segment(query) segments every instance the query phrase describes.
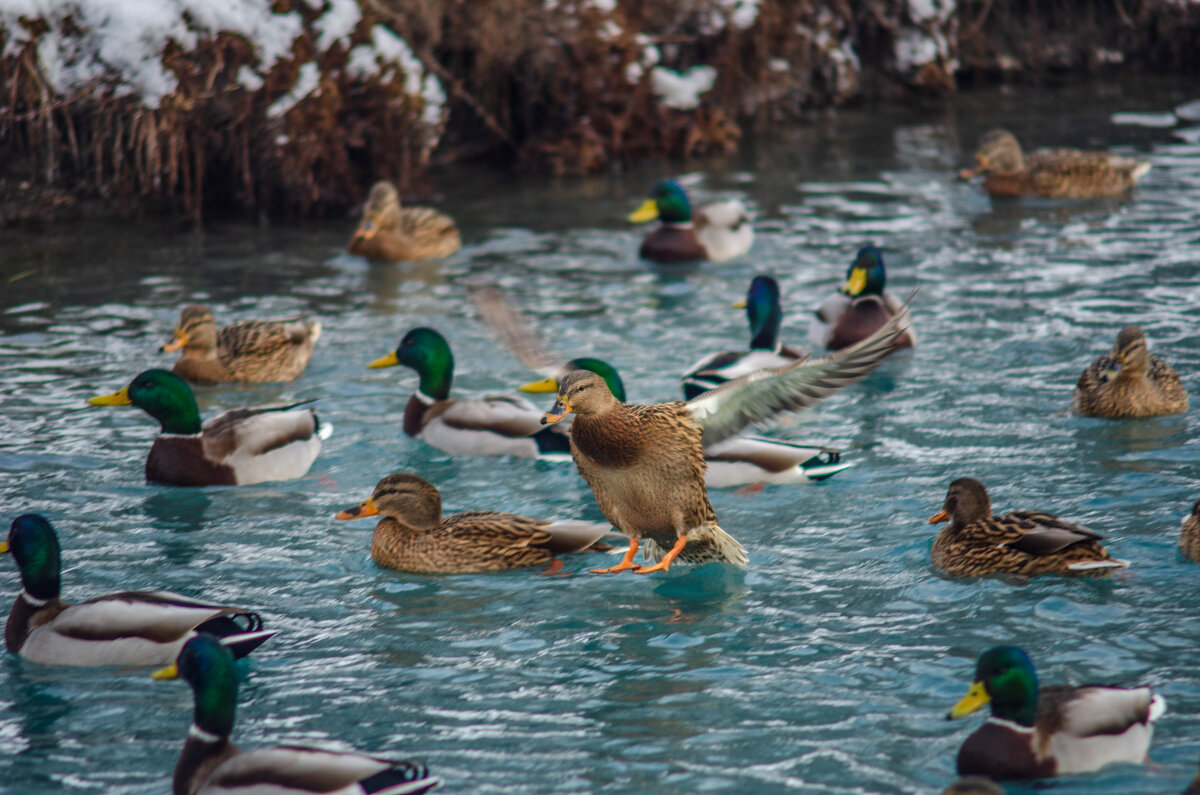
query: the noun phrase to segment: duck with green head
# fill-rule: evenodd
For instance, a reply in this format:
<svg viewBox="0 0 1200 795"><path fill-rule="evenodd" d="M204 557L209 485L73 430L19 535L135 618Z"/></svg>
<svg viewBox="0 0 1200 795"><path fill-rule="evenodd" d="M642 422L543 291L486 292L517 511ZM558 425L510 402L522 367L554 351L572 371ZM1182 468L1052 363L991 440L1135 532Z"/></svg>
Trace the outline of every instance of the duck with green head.
<svg viewBox="0 0 1200 795"><path fill-rule="evenodd" d="M734 304L735 308L745 308L751 335L749 349L744 351L725 351L708 355L689 368L682 380L685 399L691 399L726 382L760 370L785 366L810 355L809 351L784 346L779 338L782 321L779 285L773 277L761 275L752 278L745 300Z"/></svg>
<svg viewBox="0 0 1200 795"><path fill-rule="evenodd" d="M374 369L402 365L415 371L419 378L418 388L406 405L403 426L404 432L452 455L461 456L487 456L510 455L519 457L562 458L569 454L569 442L565 434L555 429L543 428L539 421L541 414L529 401L505 395L492 395L470 400L457 400L450 397L455 362L449 344L437 330L419 326L407 332L393 352L371 362L367 367Z"/></svg>
<svg viewBox="0 0 1200 795"><path fill-rule="evenodd" d="M754 233L745 206L736 199L706 205L697 211L694 220L691 205L683 188L675 180L664 179L655 184L649 197L629 217L630 222L643 223L657 219L661 223L643 238L639 253L642 258L664 263L696 262L705 260L722 261L745 254L753 244Z"/></svg>
<svg viewBox="0 0 1200 795"><path fill-rule="evenodd" d="M877 246L869 245L861 248L847 271L846 280L839 290L827 299L817 311L810 325L809 337L814 346L837 350L850 346L870 336L896 316L903 314L902 322L908 327L897 343L898 348L915 347L916 337L906 304L886 289L886 274L882 252Z"/></svg>
<svg viewBox="0 0 1200 795"><path fill-rule="evenodd" d="M0 543L0 553L11 553L17 564L23 587L11 610L6 627L6 645L9 651L35 663L66 666L159 665L174 659L186 640L199 632L211 632L238 657L246 655L275 633L262 629L263 623L258 614L242 608L206 603L168 591L132 591L101 596L74 605L60 599L61 552L58 536L51 523L39 514L24 514L13 520L7 539Z"/></svg>
<svg viewBox="0 0 1200 795"><path fill-rule="evenodd" d="M1093 771L1115 762L1144 763L1153 733L1153 723L1165 712L1166 702L1149 687L1125 688L1098 686L1040 686L1032 663L1026 652L1015 646L997 646L986 651L978 659L974 682L966 695L950 710L947 719L962 718L989 704L991 717L965 740L958 754L956 763L958 775L984 775L998 780L1040 778Z"/></svg>
<svg viewBox="0 0 1200 795"><path fill-rule="evenodd" d="M305 475L320 451L322 439L328 437L332 427L320 424L313 409L290 410L313 401L309 400L283 405L228 410L202 423L192 390L180 377L166 370L152 369L141 373L126 387L115 393L89 398L88 403L99 406L136 406L159 422L161 427L146 460L145 471L147 481L182 486L239 485L296 479Z"/></svg>
<svg viewBox="0 0 1200 795"><path fill-rule="evenodd" d="M173 663L151 674L154 680L184 679L192 688L194 699L193 722L173 774L172 795L251 794L266 795L290 793L357 793L361 795L418 795L441 785L420 763L390 760L351 752L339 752L291 745L242 752L230 739L235 723L238 692L238 679L234 659L227 649L211 635L200 634L187 641Z"/></svg>

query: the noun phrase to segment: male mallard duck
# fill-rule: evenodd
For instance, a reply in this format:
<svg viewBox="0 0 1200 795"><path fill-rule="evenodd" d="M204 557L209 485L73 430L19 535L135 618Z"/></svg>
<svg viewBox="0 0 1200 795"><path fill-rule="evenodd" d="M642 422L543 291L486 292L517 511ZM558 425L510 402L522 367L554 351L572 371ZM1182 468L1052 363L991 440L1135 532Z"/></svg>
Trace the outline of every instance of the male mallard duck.
<svg viewBox="0 0 1200 795"><path fill-rule="evenodd" d="M1191 514L1184 518L1181 528L1180 545L1185 556L1194 561L1200 562L1200 500L1197 500L1193 507Z"/></svg>
<svg viewBox="0 0 1200 795"><path fill-rule="evenodd" d="M187 642L174 663L153 673L153 680L182 678L191 686L194 696L194 719L173 774L173 795L215 795L219 793L258 793L268 795L291 793L342 793L362 795L418 795L441 785L420 763L389 760L356 753L292 746L242 751L230 741L235 721L238 685L234 661L229 651L210 635L200 634Z"/></svg>
<svg viewBox="0 0 1200 795"><path fill-rule="evenodd" d="M1100 542L1103 537L1083 527L1064 521L1053 515L1038 511L1019 511L993 517L987 491L980 481L970 478L961 478L951 482L942 511L929 519L930 524L950 521L950 525L940 532L931 549L931 564L953 576L974 577L997 573L1031 575L1047 573L1083 575L1103 575L1128 565L1126 561L1112 558Z"/></svg>
<svg viewBox="0 0 1200 795"><path fill-rule="evenodd" d="M997 779L1025 779L1094 771L1112 762L1144 763L1153 732L1152 723L1165 712L1166 702L1149 687L1125 688L1098 686L1075 687L1059 685L1040 688L1032 662L1024 651L1014 646L997 646L983 653L977 662L975 680L967 694L949 711L948 719L961 718L991 703L991 717L965 740L957 756L957 772L961 775L984 775Z"/></svg>
<svg viewBox="0 0 1200 795"><path fill-rule="evenodd" d="M779 285L773 277L760 275L752 280L745 300L734 306L746 309L751 333L750 348L746 351L727 351L709 355L693 365L683 377L683 391L686 399L691 399L721 384L758 370L783 366L811 355L807 351L786 347L778 340L782 319Z"/></svg>
<svg viewBox="0 0 1200 795"><path fill-rule="evenodd" d="M410 261L448 257L461 247L460 235L453 221L446 215L427 207L402 208L397 190L391 182L381 181L373 185L367 200L360 223L348 247L350 253L373 259L397 261Z"/></svg>
<svg viewBox="0 0 1200 795"><path fill-rule="evenodd" d="M218 333L212 311L206 306L197 304L186 307L182 312L172 340L159 348L163 352L172 352L183 348L183 354L173 367L175 374L193 383L244 382L252 383L290 381L300 376L310 361L313 346L322 331L318 321L306 322L298 319L239 322L223 328Z"/></svg>
<svg viewBox="0 0 1200 795"><path fill-rule="evenodd" d="M721 261L742 255L750 249L754 235L746 209L740 201L732 200L706 205L697 211L694 224L691 206L682 187L674 180L662 180L655 184L649 198L628 217L631 222L642 223L659 218L660 224L644 238L638 253L643 258L665 263L691 262L704 260Z"/></svg>
<svg viewBox="0 0 1200 795"><path fill-rule="evenodd" d="M289 411L310 401L266 407L231 409L200 423L198 406L190 387L175 374L161 369L151 369L141 373L125 388L115 393L89 398L88 403L99 406L136 406L151 415L161 426L146 460L145 471L147 481L183 486L245 485L268 481L293 480L305 475L321 449L321 440L329 436L332 427L320 424L312 408Z"/></svg>
<svg viewBox="0 0 1200 795"><path fill-rule="evenodd" d="M1052 198L1100 198L1117 196L1127 192L1150 168L1150 163L1099 151L1085 151L1069 149L1042 149L1024 156L1016 137L1006 130L992 130L984 136L975 155L979 167L960 171L960 178L967 179L987 171L984 188L992 197L1007 197L1024 195L1037 195Z"/></svg>
<svg viewBox="0 0 1200 795"><path fill-rule="evenodd" d="M705 479L707 487L716 488L762 483L783 484L822 480L852 465L840 462L839 451L823 447L812 447L758 437L736 436L706 447L704 453L708 464ZM522 362L532 369L547 375L544 379L521 386L518 390L533 393L557 393L560 379L573 370L587 370L602 377L612 393L622 404L627 399L623 382L616 369L606 361L590 357L580 357L564 363L546 349L513 306L496 289L481 289L471 293L481 317Z"/></svg>
<svg viewBox="0 0 1200 795"><path fill-rule="evenodd" d="M472 400L454 400L449 397L453 374L454 360L448 343L438 331L425 327L418 327L407 332L394 352L369 363L368 368L383 368L402 364L415 370L420 377L419 388L406 405L403 429L407 435L420 439L452 455L473 456L510 455L520 457L548 457L563 456L569 451L569 442L564 434L541 426L539 411L526 400L504 395L491 395Z"/></svg>
<svg viewBox="0 0 1200 795"><path fill-rule="evenodd" d="M896 315L909 312L905 304L885 289L886 275L882 252L878 247L870 245L861 248L848 270L845 284L822 304L810 324L809 337L814 346L837 350L859 342L874 333ZM897 343L896 348L915 347L916 335L910 320L906 318L907 329Z"/></svg>
<svg viewBox="0 0 1200 795"><path fill-rule="evenodd" d="M11 552L18 566L23 587L12 608L6 627L7 649L35 663L72 666L159 665L173 660L187 639L203 631L214 635L238 657L246 656L275 632L263 629L260 615L242 608L210 604L166 591L130 591L102 596L74 605L60 600L61 551L57 535L50 522L38 514L25 514L13 520L7 539L0 543L0 553Z"/></svg>
<svg viewBox="0 0 1200 795"><path fill-rule="evenodd" d="M422 574L451 574L493 571L549 564L555 555L584 551L609 532L607 525L582 521L547 521L514 514L489 511L474 511L443 518L440 494L436 487L414 474L398 473L380 479L371 497L355 507L339 512L335 519L352 519L381 514L383 518L377 523L371 543L371 558L381 567Z"/></svg>
<svg viewBox="0 0 1200 795"><path fill-rule="evenodd" d="M782 412L803 409L865 375L876 367L902 332L894 322L866 341L833 355L744 376L689 401L650 405L625 404L616 398L601 377L589 371L575 370L559 380L558 400L542 422L557 422L569 413L575 413L570 432L572 454L579 471L591 488L602 512L612 525L631 539L630 549L621 563L601 573L637 568L639 572L666 571L676 556L689 563L720 560L744 566L747 560L743 547L719 527L706 491L704 449L730 438L751 424L767 421ZM650 558L663 554L656 565L641 569L631 562L643 540Z"/></svg>
<svg viewBox="0 0 1200 795"><path fill-rule="evenodd" d="M1144 332L1139 327L1130 325L1121 329L1111 353L1098 357L1081 375L1074 391L1073 408L1080 415L1113 419L1125 419L1184 413L1188 407L1187 393L1176 371L1159 357L1148 353Z"/></svg>

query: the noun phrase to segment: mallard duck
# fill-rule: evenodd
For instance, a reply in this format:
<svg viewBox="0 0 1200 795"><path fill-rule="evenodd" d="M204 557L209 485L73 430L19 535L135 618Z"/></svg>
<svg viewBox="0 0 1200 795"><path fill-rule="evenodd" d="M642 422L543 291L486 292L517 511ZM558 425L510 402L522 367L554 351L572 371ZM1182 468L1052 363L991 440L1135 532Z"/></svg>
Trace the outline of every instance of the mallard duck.
<svg viewBox="0 0 1200 795"><path fill-rule="evenodd" d="M379 181L372 187L363 211L363 216L348 247L350 253L377 260L408 261L443 258L459 250L461 243L460 235L452 219L442 213L427 207L402 208L397 190L391 182Z"/></svg>
<svg viewBox="0 0 1200 795"><path fill-rule="evenodd" d="M151 674L154 680L183 678L192 688L194 696L194 719L173 774L173 795L215 795L220 792L268 795L291 793L342 793L364 795L419 795L442 784L419 763L384 759L351 752L343 752L289 745L243 752L230 741L236 714L238 683L233 656L212 635L200 634L185 643L175 662Z"/></svg>
<svg viewBox="0 0 1200 795"><path fill-rule="evenodd" d="M779 339L782 315L778 282L770 276L760 275L752 280L745 300L734 307L746 309L751 333L749 350L718 352L705 357L691 367L683 377L683 390L685 399L691 399L721 384L758 370L783 366L810 355L808 351L784 346Z"/></svg>
<svg viewBox="0 0 1200 795"><path fill-rule="evenodd" d="M418 389L406 405L403 428L407 435L418 438L451 455L469 456L564 457L569 451L569 441L564 433L541 427L540 412L526 400L505 395L491 395L471 400L455 400L449 397L455 363L449 345L441 334L432 328L418 327L407 332L393 352L370 363L368 368L383 368L402 364L416 371L420 378Z"/></svg>
<svg viewBox="0 0 1200 795"><path fill-rule="evenodd" d="M960 171L959 178L968 179L982 173L987 172L983 187L993 197L1035 195L1053 198L1100 198L1117 196L1129 191L1150 168L1151 163L1100 151L1085 151L1070 149L1042 149L1024 156L1015 135L1005 130L992 130L984 136L975 155L979 167Z"/></svg>
<svg viewBox="0 0 1200 795"><path fill-rule="evenodd" d="M1194 561L1200 562L1200 499L1193 506L1192 513L1182 520L1180 539L1180 545L1184 555Z"/></svg>
<svg viewBox="0 0 1200 795"><path fill-rule="evenodd" d="M197 405L190 387L175 374L161 369L151 369L141 373L125 388L115 393L90 398L87 403L99 406L136 406L150 415L162 425L146 459L145 472L147 481L182 486L245 485L268 481L293 480L305 475L321 449L321 440L329 437L331 426L321 424L311 407L296 412L290 410L313 401L307 400L284 405L233 409L215 416L201 424Z"/></svg>
<svg viewBox="0 0 1200 795"><path fill-rule="evenodd" d="M665 263L691 262L704 260L723 261L745 254L753 244L754 233L746 209L740 201L732 200L706 205L698 210L694 222L691 206L682 187L674 180L662 180L655 184L649 198L628 217L631 222L641 223L659 219L659 225L645 236L638 253L642 258Z"/></svg>
<svg viewBox="0 0 1200 795"><path fill-rule="evenodd" d="M930 524L950 521L950 525L940 532L931 549L932 565L953 576L974 577L997 573L1032 575L1047 573L1082 575L1102 575L1128 565L1126 561L1112 558L1100 542L1103 537L1085 528L1041 511L1019 511L993 517L989 497L983 484L973 478L960 478L950 484L943 509L929 520Z"/></svg>
<svg viewBox="0 0 1200 795"><path fill-rule="evenodd" d="M737 436L706 447L704 452L707 463L705 481L709 489L761 483L782 484L821 480L848 468L852 464L840 462L840 452L831 448L807 446L758 437ZM520 391L532 393L557 393L560 379L573 370L586 370L601 376L616 399L624 403L627 399L623 382L616 368L606 361L591 357L582 357L562 362L545 348L517 311L496 289L473 290L472 296L482 318L523 363L534 370L546 374L547 378L517 387Z"/></svg>
<svg viewBox="0 0 1200 795"><path fill-rule="evenodd" d="M1200 773L1198 773L1193 780L1192 780L1187 788L1181 795L1200 795Z"/></svg>
<svg viewBox="0 0 1200 795"><path fill-rule="evenodd" d="M1080 375L1073 396L1073 409L1081 415L1111 419L1125 419L1184 413L1188 407L1187 393L1176 371L1159 357L1149 354L1144 333L1139 327L1130 325L1122 328L1110 354L1100 356Z"/></svg>
<svg viewBox="0 0 1200 795"><path fill-rule="evenodd" d="M431 484L414 474L398 473L380 479L371 497L354 507L340 512L334 518L346 520L375 515L383 516L376 526L371 545L371 558L381 567L422 574L451 574L494 571L549 564L556 554L579 552L589 548L609 531L607 525L582 521L547 521L514 514L489 511L474 511L443 518L440 492Z"/></svg>
<svg viewBox="0 0 1200 795"><path fill-rule="evenodd" d="M686 562L720 560L742 566L748 561L742 546L719 526L706 492L704 448L731 438L749 425L767 421L782 412L807 407L872 371L891 349L895 338L904 331L894 322L864 342L833 355L747 375L689 401L650 405L633 405L618 401L600 375L578 369L560 379L556 404L542 419L551 424L574 412L570 434L572 454L579 471L592 489L601 511L615 528L631 538L630 549L621 563L600 573L636 569L643 573L668 569L677 557ZM642 569L632 562L643 542L649 559L659 558L656 564Z"/></svg>
<svg viewBox="0 0 1200 795"><path fill-rule="evenodd" d="M1032 662L1022 649L1012 646L997 646L984 652L977 662L975 679L967 694L949 711L948 719L962 718L991 703L991 717L966 739L959 751L956 762L958 775L984 775L1000 780L1038 778L1093 771L1113 762L1144 763L1153 732L1152 723L1165 712L1166 702L1149 687L1125 688L1098 686L1075 687L1059 685L1040 688Z"/></svg>
<svg viewBox="0 0 1200 795"><path fill-rule="evenodd" d="M868 337L888 322L895 315L909 311L903 302L885 288L886 276L882 251L875 245L861 247L847 272L845 284L822 304L810 324L809 337L814 346L837 350L856 343ZM910 318L906 318L906 330L897 343L897 348L915 347L916 337Z"/></svg>
<svg viewBox="0 0 1200 795"><path fill-rule="evenodd" d="M942 795L1005 795L1005 791L990 779L984 777L970 776L956 781L944 790Z"/></svg>
<svg viewBox="0 0 1200 795"><path fill-rule="evenodd" d="M206 603L166 591L130 591L101 596L74 605L60 600L61 551L57 534L48 520L38 514L24 514L13 520L7 539L0 543L0 553L11 552L19 569L23 587L10 612L6 628L7 650L38 664L78 666L161 665L174 659L186 640L200 632L212 633L239 658L246 655L275 633L264 629L260 615L243 608Z"/></svg>
<svg viewBox="0 0 1200 795"><path fill-rule="evenodd" d="M311 357L313 346L322 331L318 321L306 322L299 319L239 322L223 328L218 333L212 312L207 306L196 304L184 308L172 340L159 348L163 352L172 352L183 348L183 353L172 369L175 374L193 383L246 382L254 383L292 381L302 374Z"/></svg>

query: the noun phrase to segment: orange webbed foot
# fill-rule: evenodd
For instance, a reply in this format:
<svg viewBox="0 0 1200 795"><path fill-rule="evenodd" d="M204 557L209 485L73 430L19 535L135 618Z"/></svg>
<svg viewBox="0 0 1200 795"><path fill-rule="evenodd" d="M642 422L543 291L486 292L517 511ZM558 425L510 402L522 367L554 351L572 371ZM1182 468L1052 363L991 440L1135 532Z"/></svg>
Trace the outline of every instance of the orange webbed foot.
<svg viewBox="0 0 1200 795"><path fill-rule="evenodd" d="M629 548L619 564L605 569L598 569L588 570L592 573L603 574L615 573L626 570L635 570L639 568L633 561L638 550L639 544L636 539L632 539Z"/></svg>

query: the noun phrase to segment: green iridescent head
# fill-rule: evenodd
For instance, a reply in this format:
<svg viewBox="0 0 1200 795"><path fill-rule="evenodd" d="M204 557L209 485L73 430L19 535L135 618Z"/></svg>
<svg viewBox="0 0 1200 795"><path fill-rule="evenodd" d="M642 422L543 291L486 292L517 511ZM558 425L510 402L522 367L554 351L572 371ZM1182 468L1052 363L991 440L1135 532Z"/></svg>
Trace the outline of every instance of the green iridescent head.
<svg viewBox="0 0 1200 795"><path fill-rule="evenodd" d="M616 369L608 363L600 359L588 357L583 357L568 361L567 368L575 370L586 370L597 374L605 381L613 395L621 402L626 402L626 393L621 379Z"/></svg>
<svg viewBox="0 0 1200 795"><path fill-rule="evenodd" d="M454 362L449 344L438 331L427 327L418 327L407 332L394 352L369 363L368 368L379 368L400 365L406 366L416 371L420 378L419 390L425 395L436 400L443 400L449 397L453 374Z"/></svg>
<svg viewBox="0 0 1200 795"><path fill-rule="evenodd" d="M1038 680L1032 663L1026 652L1016 646L997 646L988 650L981 655L977 663L974 683L966 695L951 710L948 717L952 719L965 716L990 703L993 716L1025 726L1033 726L1036 715L1038 688Z"/></svg>
<svg viewBox="0 0 1200 795"><path fill-rule="evenodd" d="M141 373L125 388L113 394L93 397L88 400L89 404L102 406L133 405L147 412L160 423L162 433L191 435L199 433L201 428L198 408L193 394L187 383L170 371L152 368Z"/></svg>
<svg viewBox="0 0 1200 795"><path fill-rule="evenodd" d="M691 207L684 189L674 180L661 180L655 184L648 199L630 215L629 220L640 223L658 218L665 223L682 224L691 222L692 216Z"/></svg>
<svg viewBox="0 0 1200 795"><path fill-rule="evenodd" d="M61 552L56 532L48 520L37 514L24 514L13 520L7 540L0 545L0 552L11 552L18 566L24 589L31 597L46 600L58 598L60 591Z"/></svg>
<svg viewBox="0 0 1200 795"><path fill-rule="evenodd" d="M184 644L175 663L155 672L151 677L157 680L183 678L192 687L194 698L194 724L204 731L221 738L228 737L232 732L235 720L238 687L233 654L213 634L199 633Z"/></svg>
<svg viewBox="0 0 1200 795"><path fill-rule="evenodd" d="M886 284L886 276L882 252L878 247L869 244L858 251L856 258L847 271L846 282L842 288L842 292L854 298L865 296L881 296Z"/></svg>
<svg viewBox="0 0 1200 795"><path fill-rule="evenodd" d="M778 339L782 318L779 286L775 279L769 276L759 275L752 280L744 303L746 310L752 337L750 344L750 349L767 350L776 350L778 346Z"/></svg>

